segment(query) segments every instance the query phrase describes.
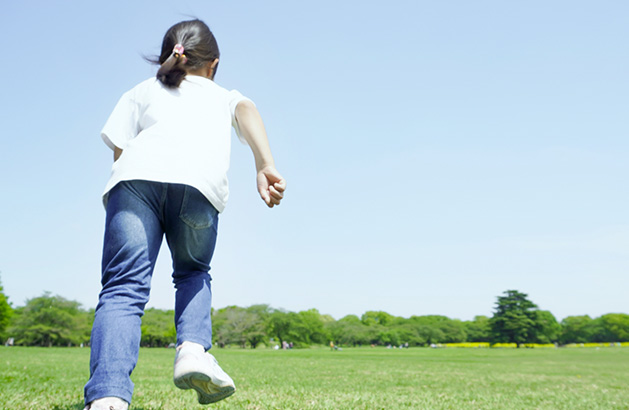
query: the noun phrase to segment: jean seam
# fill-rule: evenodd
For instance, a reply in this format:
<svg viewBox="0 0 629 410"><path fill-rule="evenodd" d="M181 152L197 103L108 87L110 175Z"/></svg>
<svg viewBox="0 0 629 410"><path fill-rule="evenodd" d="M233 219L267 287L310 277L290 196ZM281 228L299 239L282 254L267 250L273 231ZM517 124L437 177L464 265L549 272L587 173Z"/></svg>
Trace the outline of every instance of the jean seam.
<svg viewBox="0 0 629 410"><path fill-rule="evenodd" d="M161 220L165 222L165 212L166 214L165 206L168 195L168 189L169 191L170 184L166 183L164 183L162 189L162 194L160 200L160 208Z"/></svg>
<svg viewBox="0 0 629 410"><path fill-rule="evenodd" d="M145 204L145 205L149 210L153 210L153 212L155 212L152 207L151 205L144 195L140 195L133 189L131 187L135 181L143 182L143 180L124 180L126 181L121 181L119 184L121 188L126 190L128 192L134 197L141 202Z"/></svg>

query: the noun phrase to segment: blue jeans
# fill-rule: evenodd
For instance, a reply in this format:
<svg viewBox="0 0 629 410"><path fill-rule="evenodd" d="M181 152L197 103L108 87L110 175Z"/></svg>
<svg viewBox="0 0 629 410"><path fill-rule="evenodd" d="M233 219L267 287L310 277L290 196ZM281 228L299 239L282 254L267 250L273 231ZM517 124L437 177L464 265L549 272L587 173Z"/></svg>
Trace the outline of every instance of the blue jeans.
<svg viewBox="0 0 629 410"><path fill-rule="evenodd" d="M85 387L85 403L99 398L112 396L121 398L130 403L134 385L129 378L137 362L141 335L141 317L149 297L151 278L160 246L165 235L173 260L173 281L176 289L175 306L175 321L178 344L187 341L198 343L209 349L211 345L211 291L209 270L217 235L218 212L198 190L186 185L135 180L121 182L110 191L106 209L106 221L102 265L102 286L91 335L90 379Z"/></svg>

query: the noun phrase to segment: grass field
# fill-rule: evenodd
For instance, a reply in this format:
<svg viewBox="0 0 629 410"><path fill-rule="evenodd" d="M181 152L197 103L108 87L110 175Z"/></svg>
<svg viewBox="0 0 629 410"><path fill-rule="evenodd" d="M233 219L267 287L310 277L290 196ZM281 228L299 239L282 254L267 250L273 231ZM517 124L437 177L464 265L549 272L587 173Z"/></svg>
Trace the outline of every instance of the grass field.
<svg viewBox="0 0 629 410"><path fill-rule="evenodd" d="M382 348L347 349L336 351L321 349L280 351L266 350L212 349L221 365L235 380L238 390L234 396L205 408L228 409L560 409L629 409L629 348L577 349L430 349L424 348L389 350ZM0 409L20 410L25 409L82 410L82 388L88 377L89 348L40 348L0 347ZM132 377L135 383L135 394L131 410L168 409L201 409L193 392L178 390L171 382L174 351L165 349L142 349L138 365Z"/></svg>

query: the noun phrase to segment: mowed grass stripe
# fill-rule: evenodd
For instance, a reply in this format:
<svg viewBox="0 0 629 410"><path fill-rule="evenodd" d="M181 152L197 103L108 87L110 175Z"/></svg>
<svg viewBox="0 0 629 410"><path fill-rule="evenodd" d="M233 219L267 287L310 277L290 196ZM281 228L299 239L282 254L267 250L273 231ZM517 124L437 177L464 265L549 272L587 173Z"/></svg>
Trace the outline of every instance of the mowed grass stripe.
<svg viewBox="0 0 629 410"><path fill-rule="evenodd" d="M551 409L629 409L629 348L581 349L406 349L362 348L337 351L320 348L316 349L282 351L264 350L212 349L221 365L235 380L238 390L233 397L206 408L229 409ZM35 409L82 410L82 388L88 377L89 348L41 348L1 347L0 352L0 409ZM141 349L140 359L132 377L135 383L135 394L131 410L168 409L200 409L194 393L176 389L171 380L174 351L166 349Z"/></svg>

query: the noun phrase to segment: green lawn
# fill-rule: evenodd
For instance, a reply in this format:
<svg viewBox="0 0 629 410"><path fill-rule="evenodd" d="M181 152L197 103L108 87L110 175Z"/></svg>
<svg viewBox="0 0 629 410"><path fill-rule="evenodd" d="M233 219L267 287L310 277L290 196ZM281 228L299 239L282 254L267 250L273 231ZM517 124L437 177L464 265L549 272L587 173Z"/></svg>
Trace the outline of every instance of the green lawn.
<svg viewBox="0 0 629 410"><path fill-rule="evenodd" d="M221 365L235 380L238 390L235 395L208 408L227 409L550 409L588 409L629 409L629 348L570 349L423 349L389 350L382 348L345 349L338 352L322 349L288 351L221 349L212 350ZM88 376L89 348L38 348L0 347L0 409L37 409L82 410L82 388ZM171 382L174 351L165 349L142 349L138 365L134 373L135 393L131 410L164 409L201 409L193 392L177 390Z"/></svg>

